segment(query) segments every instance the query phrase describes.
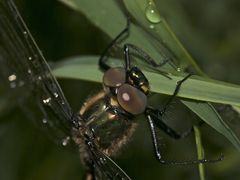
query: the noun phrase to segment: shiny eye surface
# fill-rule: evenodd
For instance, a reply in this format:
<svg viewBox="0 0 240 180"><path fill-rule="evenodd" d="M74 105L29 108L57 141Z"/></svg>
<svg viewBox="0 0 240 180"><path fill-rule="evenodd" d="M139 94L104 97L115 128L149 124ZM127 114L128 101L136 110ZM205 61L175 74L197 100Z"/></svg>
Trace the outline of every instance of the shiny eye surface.
<svg viewBox="0 0 240 180"><path fill-rule="evenodd" d="M125 83L126 79L126 73L124 69L125 68L117 67L115 68L111 68L104 73L103 80L104 85L110 87L118 87Z"/></svg>
<svg viewBox="0 0 240 180"><path fill-rule="evenodd" d="M117 99L121 107L126 111L134 115L140 114L143 113L146 107L147 103L147 97L143 92L136 88L128 84L125 84L118 88Z"/></svg>

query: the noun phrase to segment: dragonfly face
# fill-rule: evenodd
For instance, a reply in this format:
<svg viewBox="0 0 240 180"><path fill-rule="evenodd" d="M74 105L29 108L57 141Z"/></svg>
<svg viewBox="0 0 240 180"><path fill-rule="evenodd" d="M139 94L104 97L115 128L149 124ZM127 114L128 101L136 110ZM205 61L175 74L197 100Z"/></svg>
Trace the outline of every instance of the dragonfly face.
<svg viewBox="0 0 240 180"><path fill-rule="evenodd" d="M126 144L133 133L136 127L136 122L134 122L133 117L144 112L147 104L147 95L144 91L146 88L142 90L138 87L148 87L148 83L145 77L142 73L138 72L135 67L128 72L127 72L122 68L119 67L115 68L111 68L104 73L103 79L104 89L95 95L89 98L84 104L80 110L80 114L83 119L84 123L94 134L96 142L101 150L101 151L110 156L114 154L120 150L122 146Z"/></svg>

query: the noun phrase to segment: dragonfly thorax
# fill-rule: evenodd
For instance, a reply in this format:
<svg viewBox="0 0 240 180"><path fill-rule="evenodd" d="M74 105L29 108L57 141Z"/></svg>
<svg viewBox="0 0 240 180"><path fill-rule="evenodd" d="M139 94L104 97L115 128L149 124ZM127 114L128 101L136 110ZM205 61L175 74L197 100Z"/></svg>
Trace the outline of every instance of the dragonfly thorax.
<svg viewBox="0 0 240 180"><path fill-rule="evenodd" d="M94 134L96 142L101 150L107 154L112 155L119 151L123 145L127 143L129 138L133 133L136 127L136 123L131 119L133 116L125 111L118 103L115 96L110 93L106 93L106 91L100 91L100 92L89 98L84 104L80 110L80 114L85 122L86 129L91 130Z"/></svg>

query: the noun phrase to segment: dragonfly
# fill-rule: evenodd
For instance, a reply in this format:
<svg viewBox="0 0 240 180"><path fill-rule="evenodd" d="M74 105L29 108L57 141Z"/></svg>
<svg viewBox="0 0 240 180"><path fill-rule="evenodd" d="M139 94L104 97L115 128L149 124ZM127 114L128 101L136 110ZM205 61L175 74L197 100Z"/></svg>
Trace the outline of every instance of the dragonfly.
<svg viewBox="0 0 240 180"><path fill-rule="evenodd" d="M0 0L0 57L1 69L0 76L2 84L15 99L17 104L30 104L21 107L31 119L34 119L38 126L51 132L53 139L61 140L62 146L73 146L78 149L81 162L87 169L85 179L114 179L129 180L131 179L110 157L118 152L128 141L136 129L136 122L133 118L140 114L144 114L149 124L155 155L158 161L162 164L182 165L214 162L222 160L222 158L211 160L204 159L187 161L171 161L165 160L161 157L160 150L157 140L155 127L160 128L168 135L176 139L183 138L193 131L191 128L183 134L178 133L162 121L162 117L173 98L177 95L182 83L188 79L192 74L188 75L178 82L172 97L167 103L164 109L161 110L148 106L147 99L150 92L150 86L148 80L139 67L133 65L130 56L130 51L136 51L145 61L153 66L162 66L165 62L162 64L156 64L154 60L147 54L136 46L131 44L125 44L123 48L124 52L124 67L110 67L107 62L108 56L108 52L114 44L126 34L129 30L129 19L126 27L116 37L109 45L103 53L99 60L100 69L104 70L103 81L104 89L87 99L78 113L74 113L63 93L56 79L52 74L48 64L33 38L21 16L17 8L12 0ZM166 73L159 71L160 73L168 78ZM33 109L38 109L38 114L35 113Z"/></svg>

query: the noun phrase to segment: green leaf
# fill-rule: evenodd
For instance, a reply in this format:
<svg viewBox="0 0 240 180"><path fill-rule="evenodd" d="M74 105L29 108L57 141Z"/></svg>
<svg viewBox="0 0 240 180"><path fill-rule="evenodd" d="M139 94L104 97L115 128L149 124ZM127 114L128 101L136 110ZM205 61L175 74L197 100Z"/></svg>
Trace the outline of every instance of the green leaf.
<svg viewBox="0 0 240 180"><path fill-rule="evenodd" d="M240 106L232 106L233 109L240 114Z"/></svg>
<svg viewBox="0 0 240 180"><path fill-rule="evenodd" d="M204 80L206 81L190 78L185 82L184 82L179 92L178 96L180 97L189 98L181 101L195 113L204 121L226 137L240 150L240 141L234 133L222 119L210 104L205 102L199 101L193 101L189 100L189 99L211 101L213 102L235 104L239 106L240 94L240 90L239 86L223 83L219 81L214 81L206 79ZM66 60L58 65L54 72L57 77L64 78L70 78L95 82L102 83L102 73L98 69L97 61L99 57L97 56L87 56L83 57L77 57L70 59ZM153 72L143 71L149 80L151 87L151 91L155 93L161 93L171 95L176 87L176 82L184 77L170 76L173 79L171 80L159 74ZM236 90L236 95L232 95L228 88L232 88ZM224 92L219 91L219 88L227 90ZM216 93L211 93L212 89L216 89ZM199 96L199 91L203 92L201 96ZM205 86L205 83L208 83L208 86ZM117 62L120 60L114 60Z"/></svg>
<svg viewBox="0 0 240 180"><path fill-rule="evenodd" d="M220 133L225 136L228 140L230 140L235 147L239 150L240 150L240 141L239 139L233 131L222 119L218 114L219 113L211 113L216 110L214 108L210 103L207 103L208 106L207 107L205 102L198 102L186 100L181 101L188 107L196 114L208 124L215 129Z"/></svg>
<svg viewBox="0 0 240 180"><path fill-rule="evenodd" d="M91 3L87 0L58 0L66 4L72 8L82 13L96 26L112 38L115 38L120 32L120 31L124 29L126 25L127 17L123 12L119 4L117 1L107 0L101 1L101 3ZM163 52L161 47L153 42L156 40L152 40L149 35L149 34L144 31L135 24L131 24L130 32L130 36L127 38L127 42L138 46L139 48L144 49L144 51L151 55L152 58L158 62L162 62L162 61L167 59L169 56ZM167 64L166 63L165 69L172 67ZM125 41L119 44L122 45L126 42Z"/></svg>
<svg viewBox="0 0 240 180"><path fill-rule="evenodd" d="M227 83L197 76L193 76L183 83L179 92L178 95L180 97L197 100L204 101L226 104L232 104L230 105L240 106L240 86ZM82 80L98 82L102 83L102 73L98 69L98 56L84 56L80 57L76 57L71 59L68 59L61 63L58 68L54 70L55 75L59 77L79 79ZM175 89L177 81L178 81L184 78L183 76L177 76L169 75L170 78L172 78L171 80L161 75L154 72L144 71L143 69L144 74L146 75L149 80L151 87L151 92L172 95ZM118 62L122 60L116 59L111 60Z"/></svg>

